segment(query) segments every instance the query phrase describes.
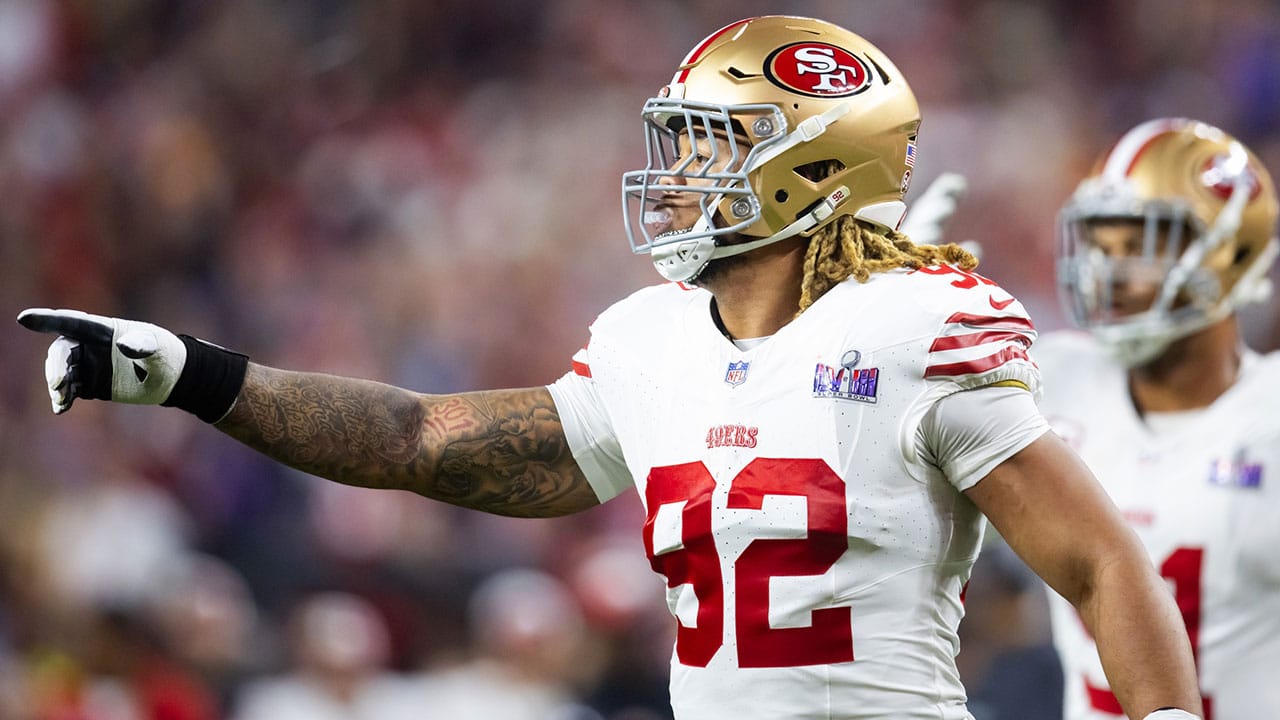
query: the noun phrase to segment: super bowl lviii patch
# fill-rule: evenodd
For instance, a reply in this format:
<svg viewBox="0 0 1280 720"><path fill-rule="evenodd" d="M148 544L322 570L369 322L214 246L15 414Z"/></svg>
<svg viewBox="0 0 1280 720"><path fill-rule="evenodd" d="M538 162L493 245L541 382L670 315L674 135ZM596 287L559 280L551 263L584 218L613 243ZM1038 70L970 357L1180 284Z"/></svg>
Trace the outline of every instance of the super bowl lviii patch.
<svg viewBox="0 0 1280 720"><path fill-rule="evenodd" d="M819 362L815 368L813 379L813 397L831 398L871 403L875 403L878 389L878 368L862 368L844 367L836 368Z"/></svg>
<svg viewBox="0 0 1280 720"><path fill-rule="evenodd" d="M1211 464L1209 482L1214 485L1244 488L1258 488L1262 485L1263 473L1263 464L1247 462L1242 456L1234 458L1219 458Z"/></svg>

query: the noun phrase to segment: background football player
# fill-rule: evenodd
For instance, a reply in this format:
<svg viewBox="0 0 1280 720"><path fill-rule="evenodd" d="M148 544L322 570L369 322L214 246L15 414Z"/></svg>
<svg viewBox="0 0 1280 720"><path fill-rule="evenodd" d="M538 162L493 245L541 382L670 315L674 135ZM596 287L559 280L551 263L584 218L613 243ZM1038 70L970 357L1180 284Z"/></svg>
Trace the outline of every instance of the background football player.
<svg viewBox="0 0 1280 720"><path fill-rule="evenodd" d="M1206 719L1229 720L1280 716L1280 686L1274 680L1280 657L1280 489L1275 474L1280 467L1280 354L1259 355L1244 345L1236 316L1237 307L1267 297L1266 275L1276 256L1277 197L1270 175L1248 148L1218 128L1187 118L1162 118L1143 123L1122 136L1065 204L1059 223L1058 274L1063 298L1076 324L1088 331L1046 334L1033 353L1046 380L1042 408L1057 431L1077 449L1118 504L1174 593L1195 651ZM1092 637L1067 602L1052 597L1053 631L1065 671L1068 720L1117 718L1122 712L1100 668Z"/></svg>

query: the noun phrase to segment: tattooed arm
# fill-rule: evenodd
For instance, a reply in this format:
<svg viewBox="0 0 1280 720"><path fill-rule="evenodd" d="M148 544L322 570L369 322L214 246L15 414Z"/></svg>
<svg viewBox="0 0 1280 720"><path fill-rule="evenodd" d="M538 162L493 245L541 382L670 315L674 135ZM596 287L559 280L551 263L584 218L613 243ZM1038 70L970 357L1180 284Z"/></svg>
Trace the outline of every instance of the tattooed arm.
<svg viewBox="0 0 1280 720"><path fill-rule="evenodd" d="M216 424L221 431L277 460L305 472L350 485L407 490L448 503L502 515L529 517L559 516L583 510L599 502L573 458L551 396L545 387L427 396L385 384L321 374L289 372L251 363L236 403L228 415Z"/></svg>
<svg viewBox="0 0 1280 720"><path fill-rule="evenodd" d="M572 455L553 400L547 388L491 391L433 397L374 382L325 375L281 371L250 363L243 355L143 322L60 309L32 308L19 313L18 322L29 329L57 335L46 356L45 375L53 412L67 412L76 398L179 407L217 425L224 432L275 459L306 472L351 485L408 490L453 504L503 515L541 517L574 513L599 503Z"/></svg>

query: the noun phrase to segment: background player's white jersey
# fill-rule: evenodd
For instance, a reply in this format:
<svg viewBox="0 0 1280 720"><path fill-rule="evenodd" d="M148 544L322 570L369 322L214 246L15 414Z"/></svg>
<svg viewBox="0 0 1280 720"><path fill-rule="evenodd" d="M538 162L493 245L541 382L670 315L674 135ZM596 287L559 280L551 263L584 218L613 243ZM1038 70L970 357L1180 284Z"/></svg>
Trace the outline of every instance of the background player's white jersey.
<svg viewBox="0 0 1280 720"><path fill-rule="evenodd" d="M551 388L576 457L603 500L635 484L648 512L643 539L653 567L667 578L669 606L679 625L670 685L676 717L696 720L895 718L969 718L954 661L962 593L982 536L983 518L960 492L1048 429L1028 399L1032 419L1011 433L929 459L916 430L934 402L957 391L1008 381L1036 390L1039 376L1025 353L1035 333L1020 304L985 278L944 267L876 274L868 283L845 281L766 341L744 352L723 336L713 322L708 292L671 284L645 289L612 307L593 323L590 344L575 357L574 370Z"/></svg>
<svg viewBox="0 0 1280 720"><path fill-rule="evenodd" d="M1174 592L1195 649L1207 720L1252 720L1280 717L1280 475L1280 355L1246 354L1237 383L1206 410L1156 415L1143 422L1132 405L1125 372L1087 334L1067 332L1046 335L1032 353L1046 379L1041 408L1057 431L1081 454L1146 545L1153 561ZM1073 608L1051 592L1053 631L1065 672L1068 720L1114 720L1122 715L1102 673L1095 648Z"/></svg>

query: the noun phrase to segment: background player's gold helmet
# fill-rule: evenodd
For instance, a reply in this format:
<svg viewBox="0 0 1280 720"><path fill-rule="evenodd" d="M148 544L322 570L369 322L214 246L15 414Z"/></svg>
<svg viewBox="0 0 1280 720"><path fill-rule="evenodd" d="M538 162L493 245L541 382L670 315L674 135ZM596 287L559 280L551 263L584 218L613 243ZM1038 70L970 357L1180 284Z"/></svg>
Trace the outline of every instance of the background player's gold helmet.
<svg viewBox="0 0 1280 720"><path fill-rule="evenodd" d="M690 51L669 83L642 110L647 132L647 168L623 174L623 204L628 236L636 253L650 252L659 271L670 280L693 280L710 259L743 252L790 236L806 235L846 214L895 230L906 210L903 201L915 159L915 138L920 119L916 99L902 75L884 54L857 34L823 21L799 17L769 16L738 21L710 35ZM692 228L666 229L654 208L661 196L663 179L698 180L680 190L700 193L701 218ZM733 148L731 157L696 167L686 162L678 163L677 140L682 132L694 140L712 135L736 136L745 149Z"/></svg>
<svg viewBox="0 0 1280 720"><path fill-rule="evenodd" d="M1184 118L1165 118L1145 122L1125 134L1080 185L1061 211L1058 227L1057 268L1062 301L1076 324L1090 330L1129 364L1139 364L1153 358L1173 341L1222 319L1242 305L1267 298L1270 288L1266 274L1276 256L1277 195L1271 178L1252 152L1230 135L1211 125ZM1129 219L1144 223L1143 248L1131 257L1117 259L1102 252L1092 241L1090 227L1098 221ZM1113 295L1119 284L1137 277L1154 278L1160 286L1149 308L1138 312L1116 312Z"/></svg>

